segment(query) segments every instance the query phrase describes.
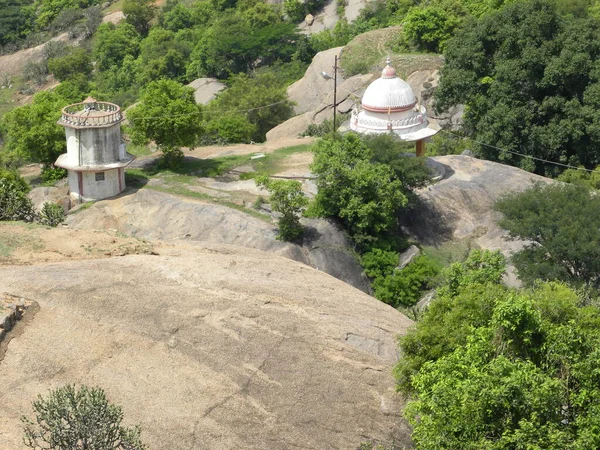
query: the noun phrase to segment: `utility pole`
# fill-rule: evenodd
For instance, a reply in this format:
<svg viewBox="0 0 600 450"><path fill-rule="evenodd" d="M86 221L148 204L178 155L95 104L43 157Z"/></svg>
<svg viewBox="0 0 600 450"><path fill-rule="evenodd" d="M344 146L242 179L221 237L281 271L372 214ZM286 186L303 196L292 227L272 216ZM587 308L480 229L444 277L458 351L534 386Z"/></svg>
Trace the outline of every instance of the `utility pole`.
<svg viewBox="0 0 600 450"><path fill-rule="evenodd" d="M334 61L334 83L333 106L333 122L332 129L333 135L335 138L336 128L336 121L337 99L337 87L338 61L338 57L336 53Z"/></svg>

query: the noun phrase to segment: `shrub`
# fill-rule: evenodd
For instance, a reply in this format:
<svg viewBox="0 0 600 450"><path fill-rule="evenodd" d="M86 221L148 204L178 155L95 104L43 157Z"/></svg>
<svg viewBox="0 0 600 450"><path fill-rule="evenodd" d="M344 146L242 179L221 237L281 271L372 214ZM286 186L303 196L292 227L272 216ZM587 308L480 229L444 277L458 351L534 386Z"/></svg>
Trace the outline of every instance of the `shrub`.
<svg viewBox="0 0 600 450"><path fill-rule="evenodd" d="M41 179L44 185L49 186L53 185L67 176L67 171L63 168L51 166L43 166L41 173Z"/></svg>
<svg viewBox="0 0 600 450"><path fill-rule="evenodd" d="M56 203L46 202L43 206L41 210L38 218L38 222L43 225L46 225L51 227L55 227L64 222L65 218L65 214L62 206Z"/></svg>
<svg viewBox="0 0 600 450"><path fill-rule="evenodd" d="M432 259L424 255L414 259L411 263L401 270L394 270L387 276L375 278L372 286L376 298L395 307L402 305L409 306L414 305L419 299L423 291L430 286L431 281L439 272L439 268Z"/></svg>
<svg viewBox="0 0 600 450"><path fill-rule="evenodd" d="M179 147L161 146L162 156L159 162L160 166L170 170L177 169L181 164L184 158L184 153Z"/></svg>
<svg viewBox="0 0 600 450"><path fill-rule="evenodd" d="M63 450L78 450L91 449L114 450L142 450L147 449L140 440L140 431L139 427L128 428L121 425L123 415L121 407L113 405L109 403L103 390L99 388L90 388L83 386L78 390L72 385L67 385L50 392L46 399L40 395L33 403L35 414L34 422L26 417L21 419L24 424L24 444L30 448L51 448Z"/></svg>
<svg viewBox="0 0 600 450"><path fill-rule="evenodd" d="M28 222L34 221L36 216L31 200L26 195L28 190L27 186L23 184L23 180L15 176L3 176L0 180L0 221L13 221L20 220Z"/></svg>
<svg viewBox="0 0 600 450"><path fill-rule="evenodd" d="M269 201L273 211L283 214L279 220L279 230L278 239L286 241L291 241L299 237L303 233L303 228L298 219L302 209L308 204L308 200L302 191L302 186L300 182L291 180L271 180L266 176L262 175L256 179L256 185L266 189L270 192Z"/></svg>

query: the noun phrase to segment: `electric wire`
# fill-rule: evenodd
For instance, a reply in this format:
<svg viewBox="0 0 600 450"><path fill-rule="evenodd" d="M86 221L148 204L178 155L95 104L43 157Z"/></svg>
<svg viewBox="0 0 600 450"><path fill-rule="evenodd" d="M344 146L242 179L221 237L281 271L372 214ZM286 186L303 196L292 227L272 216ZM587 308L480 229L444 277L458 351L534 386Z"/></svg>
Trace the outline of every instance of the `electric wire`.
<svg viewBox="0 0 600 450"><path fill-rule="evenodd" d="M500 151L509 153L517 155L521 157L527 158L549 164L551 164L571 169L579 170L584 171L591 173L595 173L600 174L600 171L591 169L587 169L583 167L579 167L570 165L533 156L521 153L511 150L501 148L490 144L485 143L469 137L458 134L449 130L442 129L440 131L457 137L463 139L467 139L480 145L495 149Z"/></svg>

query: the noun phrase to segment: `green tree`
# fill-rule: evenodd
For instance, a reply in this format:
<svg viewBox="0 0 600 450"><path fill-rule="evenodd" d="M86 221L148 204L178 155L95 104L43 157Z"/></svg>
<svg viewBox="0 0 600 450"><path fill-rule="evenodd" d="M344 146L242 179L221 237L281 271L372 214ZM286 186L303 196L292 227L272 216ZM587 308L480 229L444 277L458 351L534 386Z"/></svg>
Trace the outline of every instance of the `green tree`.
<svg viewBox="0 0 600 450"><path fill-rule="evenodd" d="M20 220L28 222L35 220L36 216L31 200L26 196L30 188L23 178L19 176L17 172L5 170L0 170L0 221L13 221Z"/></svg>
<svg viewBox="0 0 600 450"><path fill-rule="evenodd" d="M300 182L292 180L272 180L265 176L261 176L256 179L256 185L268 190L270 195L269 201L273 210L281 214L278 223L279 228L278 239L286 241L293 241L303 234L303 228L299 219L303 208L308 204L308 200L302 190L302 186Z"/></svg>
<svg viewBox="0 0 600 450"><path fill-rule="evenodd" d="M145 36L150 29L150 23L156 14L156 7L152 0L125 0L123 4L123 13L125 16L125 20L134 27L140 35Z"/></svg>
<svg viewBox="0 0 600 450"><path fill-rule="evenodd" d="M0 11L3 11L0 15L0 45L6 45L24 37L31 29L32 22L34 14L34 9L31 4L32 0L0 0Z"/></svg>
<svg viewBox="0 0 600 450"><path fill-rule="evenodd" d="M71 102L53 91L44 91L35 95L31 104L16 108L3 116L0 125L5 141L2 157L5 163L15 166L19 166L27 162L43 163L47 168L52 166L60 154L66 152L66 143L64 129L56 123L60 117L62 108Z"/></svg>
<svg viewBox="0 0 600 450"><path fill-rule="evenodd" d="M577 285L585 282L598 288L600 281L600 210L600 197L581 186L554 184L545 186L540 183L523 192L509 195L499 201L496 207L505 217L498 223L508 231L512 238L525 240L530 243L512 257L521 280L530 284L537 279L565 281Z"/></svg>
<svg viewBox="0 0 600 450"><path fill-rule="evenodd" d="M99 388L89 388L85 385L78 389L71 385L67 385L50 392L46 398L39 395L37 400L32 403L35 414L34 421L23 416L22 421L24 425L24 442L27 447L35 449L42 448L51 448L59 450L85 450L89 449L118 450L143 450L147 447L140 441L140 427L129 428L122 425L123 415L121 407L113 405L109 403L103 390Z"/></svg>
<svg viewBox="0 0 600 450"><path fill-rule="evenodd" d="M221 117L228 118L233 114L244 117L255 129L251 139L260 142L264 141L269 130L292 116L293 112L292 104L287 97L285 86L274 71L258 71L250 76L245 74L239 74L230 78L230 87L218 94L216 99L209 104L207 110L207 116L213 121L218 121Z"/></svg>
<svg viewBox="0 0 600 450"><path fill-rule="evenodd" d="M134 144L141 145L154 141L167 157L164 161L169 165L169 161L177 162L182 155L178 147L194 145L202 129L201 119L202 113L200 106L196 104L193 89L184 86L172 80L160 80L148 84L142 93L139 104L128 112L127 118L131 124L131 137Z"/></svg>
<svg viewBox="0 0 600 450"><path fill-rule="evenodd" d="M600 140L600 85L595 61L600 57L600 22L593 19L564 19L558 13L554 2L547 0L528 0L508 4L498 11L484 16L461 29L447 44L445 55L446 63L442 69L440 86L436 92L438 111L460 103L467 106L464 118L466 133L478 141L511 151L565 164L581 165L591 169L600 163L600 152L597 144ZM513 164L540 174L556 175L563 169L490 147L478 145L474 148L485 158Z"/></svg>
<svg viewBox="0 0 600 450"><path fill-rule="evenodd" d="M141 41L141 46L140 57L141 61L140 66L141 72L138 77L144 84L161 78L167 78L182 82L186 82L186 69L188 60L194 47L188 42L195 40L195 36L187 30L177 33L159 27L155 27L150 32L146 38Z"/></svg>
<svg viewBox="0 0 600 450"><path fill-rule="evenodd" d="M506 294L507 288L501 285L502 276L506 268L505 260L499 252L473 251L464 263L455 263L442 271L443 282L437 289L436 296L416 327L410 330L400 341L400 348L403 355L395 370L398 386L404 392L413 394L412 379L428 362L432 362L466 344L472 328L481 326L490 320L493 306L498 298Z"/></svg>
<svg viewBox="0 0 600 450"><path fill-rule="evenodd" d="M295 29L294 25L280 20L265 24L257 20L258 15L248 11L244 13L238 11L225 13L205 32L194 50L188 69L189 78L200 76L209 76L223 79L228 78L231 74L244 73L261 66L266 66L278 60L285 62L290 61L296 50L296 43L300 38Z"/></svg>
<svg viewBox="0 0 600 450"><path fill-rule="evenodd" d="M132 25L128 23L121 23L116 26L110 23L100 25L97 32L95 45L93 52L93 57L97 64L98 69L102 71L109 69L112 66L120 66L123 60L128 56L137 57L140 47L140 35Z"/></svg>
<svg viewBox="0 0 600 450"><path fill-rule="evenodd" d="M76 48L64 57L55 58L48 60L48 69L59 81L64 81L70 77L80 74L85 76L89 76L93 69L90 56L88 51L82 48Z"/></svg>
<svg viewBox="0 0 600 450"><path fill-rule="evenodd" d="M444 50L446 42L453 35L455 28L460 24L460 19L455 15L449 13L437 7L428 6L421 8L413 8L406 16L403 23L405 36L420 48L433 52L439 52Z"/></svg>
<svg viewBox="0 0 600 450"><path fill-rule="evenodd" d="M403 183L396 178L392 169L384 164L371 162L372 153L356 134L346 134L340 139L322 139L313 146L314 160L310 170L317 176L318 193L315 199L315 209L323 215L341 218L355 240L363 240L390 231L396 224L396 212L407 204L407 198L403 191Z"/></svg>
<svg viewBox="0 0 600 450"><path fill-rule="evenodd" d="M594 306L583 306L575 292L558 283L539 284L534 290L514 292L495 284L466 284L454 297L442 299L443 305L436 307L438 299L434 300L411 338L402 340L401 346L408 351L402 358L412 360L416 369L409 381L414 397L405 410L405 414L413 426L413 439L419 449L511 449L520 448L567 449L597 448L600 443L598 409L600 394L597 377L600 361L598 347L600 340L600 310Z"/></svg>

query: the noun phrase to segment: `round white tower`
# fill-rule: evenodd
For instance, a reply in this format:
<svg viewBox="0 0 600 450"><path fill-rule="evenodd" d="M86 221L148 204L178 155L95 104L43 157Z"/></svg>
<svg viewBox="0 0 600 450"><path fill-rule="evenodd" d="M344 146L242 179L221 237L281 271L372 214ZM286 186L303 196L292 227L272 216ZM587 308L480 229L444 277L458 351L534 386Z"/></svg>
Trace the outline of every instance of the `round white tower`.
<svg viewBox="0 0 600 450"><path fill-rule="evenodd" d="M386 65L382 72L381 77L371 83L367 88L362 98L361 110L355 107L350 120L350 128L354 131L365 134L376 134L391 133L395 134L405 141L416 142L417 155L421 157L424 153L424 140L439 132L430 127L424 107L417 104L417 100L410 85L398 77L388 57Z"/></svg>
<svg viewBox="0 0 600 450"><path fill-rule="evenodd" d="M120 123L123 119L119 106L106 102L99 102L89 96L84 102L71 105L63 109L61 118L57 123L65 127L67 146L67 153L59 156L55 165L67 169L71 199L80 202L98 200L117 195L125 189L124 168L134 160L134 156L126 152L125 144L121 140Z"/></svg>

